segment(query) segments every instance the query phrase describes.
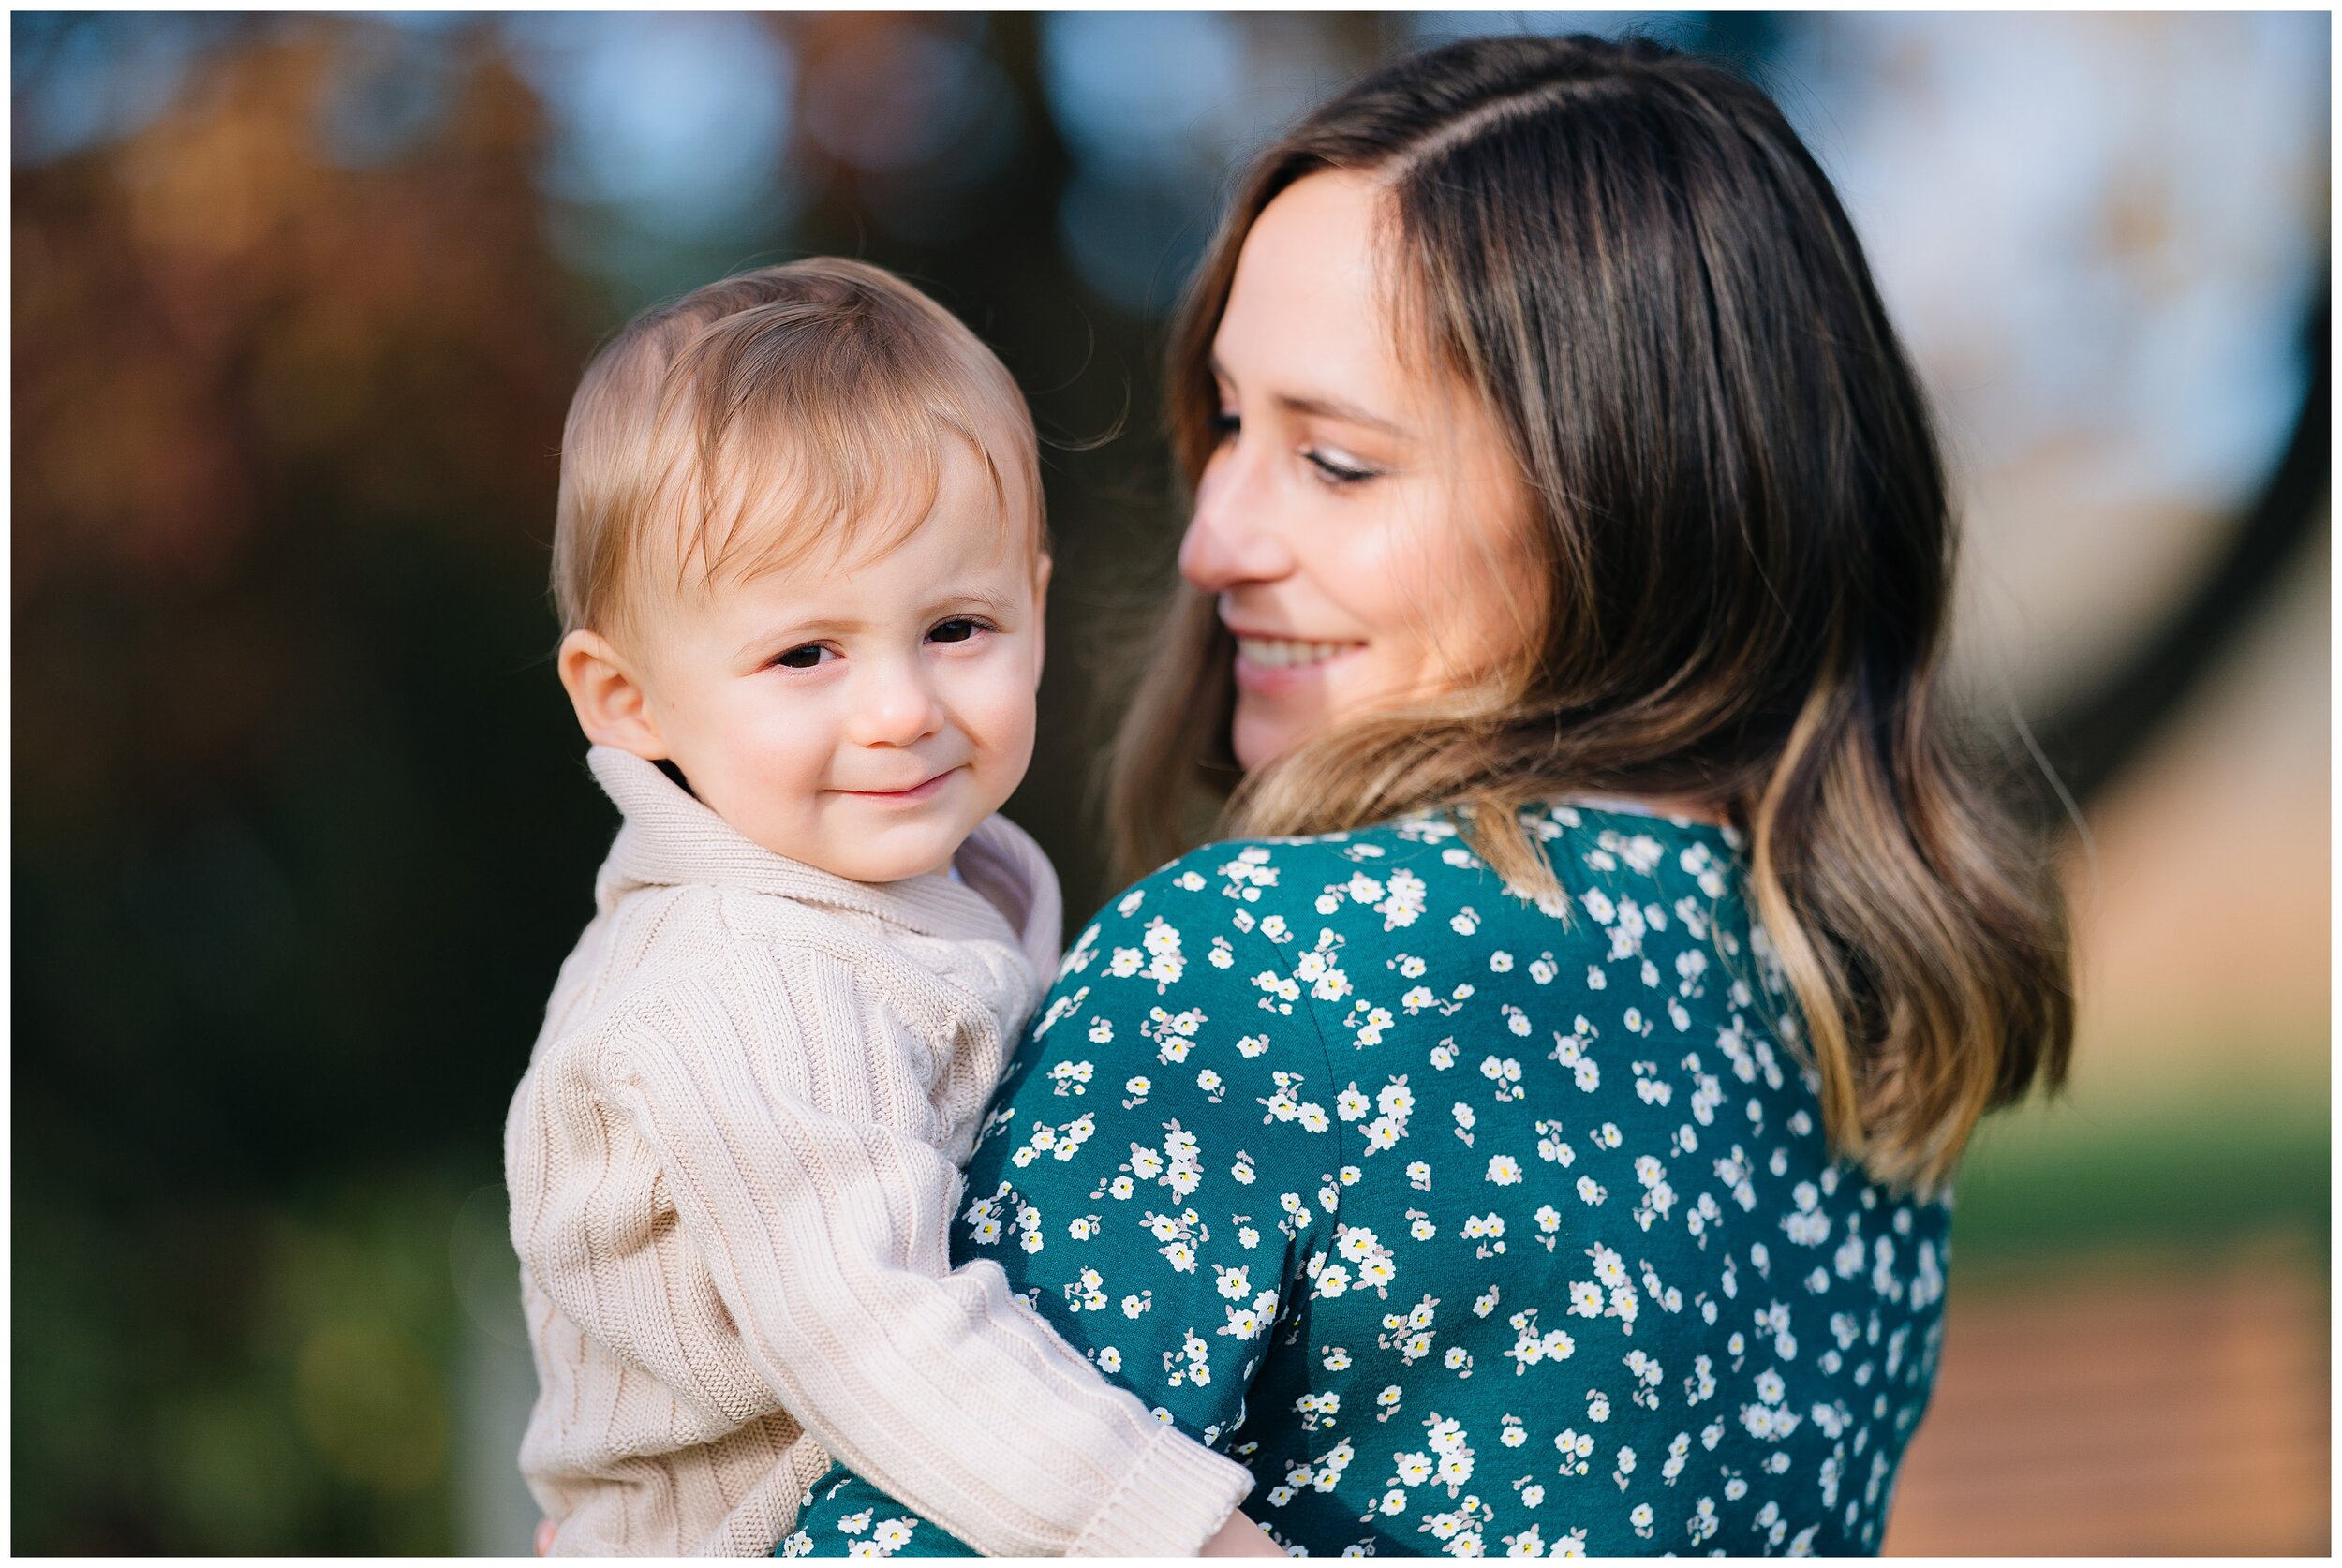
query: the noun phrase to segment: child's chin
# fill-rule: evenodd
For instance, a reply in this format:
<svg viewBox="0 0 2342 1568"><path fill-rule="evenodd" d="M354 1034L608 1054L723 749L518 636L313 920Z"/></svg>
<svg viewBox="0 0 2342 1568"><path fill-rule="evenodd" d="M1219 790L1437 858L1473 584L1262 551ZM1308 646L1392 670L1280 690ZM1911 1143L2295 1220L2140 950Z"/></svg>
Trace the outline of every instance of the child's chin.
<svg viewBox="0 0 2342 1568"><path fill-rule="evenodd" d="M946 870L965 834L927 833L889 834L885 842L855 845L826 868L850 880L872 883L891 882Z"/></svg>

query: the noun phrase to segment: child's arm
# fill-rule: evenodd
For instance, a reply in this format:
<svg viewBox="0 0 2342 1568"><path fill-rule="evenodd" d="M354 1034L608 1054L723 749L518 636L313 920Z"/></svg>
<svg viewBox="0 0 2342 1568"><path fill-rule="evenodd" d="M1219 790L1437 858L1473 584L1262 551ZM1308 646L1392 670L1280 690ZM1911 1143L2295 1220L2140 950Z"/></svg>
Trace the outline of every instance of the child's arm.
<svg viewBox="0 0 2342 1568"><path fill-rule="evenodd" d="M1206 1557L1286 1556L1263 1528L1245 1514L1238 1512L1233 1515L1205 1545L1199 1555Z"/></svg>
<svg viewBox="0 0 2342 1568"><path fill-rule="evenodd" d="M951 1272L946 1243L960 1191L960 1173L926 1143L886 1126L817 1110L798 1088L812 1042L743 1042L713 1019L683 1025L691 1046L678 1050L664 1029L633 1028L606 1057L606 1086L659 1158L688 1235L705 1263L752 1365L787 1409L837 1458L987 1555L1191 1555L1214 1535L1252 1487L1251 1472L1156 1419L1135 1397L1112 1385L1009 1292L1004 1275L989 1262ZM926 1049L876 1007L861 1006L869 1040L819 1042L819 1058L831 1064ZM808 954L790 979L859 1002L852 975L833 960Z"/></svg>

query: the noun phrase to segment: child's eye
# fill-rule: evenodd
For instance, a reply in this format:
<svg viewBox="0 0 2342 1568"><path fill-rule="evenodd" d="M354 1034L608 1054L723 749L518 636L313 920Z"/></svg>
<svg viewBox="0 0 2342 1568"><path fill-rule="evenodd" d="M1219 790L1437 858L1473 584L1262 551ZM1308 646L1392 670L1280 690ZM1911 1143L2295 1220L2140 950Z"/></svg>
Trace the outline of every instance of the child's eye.
<svg viewBox="0 0 2342 1568"><path fill-rule="evenodd" d="M778 656L773 662L779 667L793 669L812 669L828 659L837 658L835 651L822 644L815 643L793 648Z"/></svg>
<svg viewBox="0 0 2342 1568"><path fill-rule="evenodd" d="M930 640L942 643L962 643L970 640L979 631L994 629L985 622L970 617L957 617L941 622L928 633Z"/></svg>

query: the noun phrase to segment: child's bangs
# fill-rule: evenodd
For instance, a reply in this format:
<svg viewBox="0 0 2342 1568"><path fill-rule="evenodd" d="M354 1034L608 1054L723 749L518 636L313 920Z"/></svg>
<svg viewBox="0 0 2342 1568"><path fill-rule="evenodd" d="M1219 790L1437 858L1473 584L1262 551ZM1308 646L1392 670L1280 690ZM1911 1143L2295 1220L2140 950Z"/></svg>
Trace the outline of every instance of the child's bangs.
<svg viewBox="0 0 2342 1568"><path fill-rule="evenodd" d="M932 513L953 442L961 442L982 466L1004 542L1037 507L1037 497L1021 497L1020 463L997 411L979 393L927 366L862 361L845 373L720 377L670 425L686 444L670 467L671 510L683 529L677 566L685 579L742 581L811 561L837 566L882 555L902 543Z"/></svg>

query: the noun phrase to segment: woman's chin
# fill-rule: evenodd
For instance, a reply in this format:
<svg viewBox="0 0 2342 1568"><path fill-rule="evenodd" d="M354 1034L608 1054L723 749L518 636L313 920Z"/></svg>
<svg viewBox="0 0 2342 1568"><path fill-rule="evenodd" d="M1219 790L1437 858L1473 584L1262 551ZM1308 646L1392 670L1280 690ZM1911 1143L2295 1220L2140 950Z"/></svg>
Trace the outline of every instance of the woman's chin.
<svg viewBox="0 0 2342 1568"><path fill-rule="evenodd" d="M1231 727L1231 749L1240 769L1250 775L1306 741L1321 722L1316 716L1260 710L1269 705L1239 701Z"/></svg>

